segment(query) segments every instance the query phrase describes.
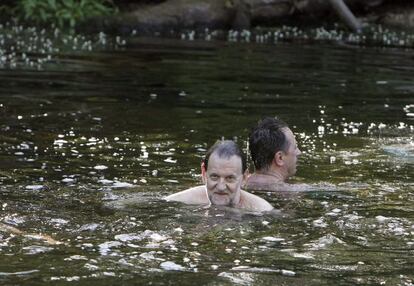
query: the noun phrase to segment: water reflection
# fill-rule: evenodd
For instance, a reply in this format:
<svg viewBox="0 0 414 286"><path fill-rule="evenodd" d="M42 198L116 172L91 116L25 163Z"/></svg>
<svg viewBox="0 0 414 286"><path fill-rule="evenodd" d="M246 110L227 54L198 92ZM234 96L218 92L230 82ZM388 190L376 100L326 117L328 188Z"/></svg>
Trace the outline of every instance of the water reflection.
<svg viewBox="0 0 414 286"><path fill-rule="evenodd" d="M0 229L1 283L18 284L28 281L95 283L167 283L174 280L183 285L204 281L210 285L257 284L330 285L335 283L350 284L410 284L414 278L411 272L414 240L412 164L412 59L410 51L310 45L306 46L281 44L274 46L217 42L186 42L175 40L145 39L130 43L125 50L104 49L93 53L61 53L58 62L45 64L42 71L3 68L0 72L0 178L1 222L29 234L46 234L64 244L54 245L45 240L10 232L4 227ZM167 203L162 200L164 196L199 183L199 165L207 147L220 137L234 138L245 147L249 127L264 115L280 115L296 133L303 154L294 182L308 185L308 192L289 194L258 193L282 211L282 215L267 214L260 216L227 210Z"/></svg>

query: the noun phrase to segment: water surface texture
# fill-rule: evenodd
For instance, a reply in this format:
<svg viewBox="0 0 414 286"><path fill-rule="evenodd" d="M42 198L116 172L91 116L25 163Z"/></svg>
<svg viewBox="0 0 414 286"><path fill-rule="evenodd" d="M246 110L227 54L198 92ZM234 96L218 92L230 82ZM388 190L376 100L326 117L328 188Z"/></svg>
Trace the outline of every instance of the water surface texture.
<svg viewBox="0 0 414 286"><path fill-rule="evenodd" d="M413 176L414 154L414 54L412 50L369 48L339 45L262 44L130 38L122 46L91 51L55 51L43 65L3 65L0 70L0 272L0 285L73 285L139 285L144 284L171 285L414 285L414 189ZM302 154L297 173L291 182L308 184L311 191L293 195L257 193L282 210L282 215L257 215L228 210L190 206L164 202L161 197L200 183L200 160L208 147L219 138L235 139L245 148L249 128L265 115L278 116L288 122L296 134ZM43 55L29 54L32 60Z"/></svg>

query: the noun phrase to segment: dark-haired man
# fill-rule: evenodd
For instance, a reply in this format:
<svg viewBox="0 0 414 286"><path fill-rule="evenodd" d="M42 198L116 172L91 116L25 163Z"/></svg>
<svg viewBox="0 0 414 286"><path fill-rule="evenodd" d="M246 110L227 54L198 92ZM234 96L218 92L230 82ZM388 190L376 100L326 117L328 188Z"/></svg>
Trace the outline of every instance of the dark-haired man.
<svg viewBox="0 0 414 286"><path fill-rule="evenodd" d="M249 146L252 159L255 167L255 171L248 179L244 187L249 190L278 191L299 190L301 186L290 185L286 183L287 179L296 173L297 160L301 152L298 148L295 136L286 123L276 118L266 117L257 124L251 131L249 135Z"/></svg>
<svg viewBox="0 0 414 286"><path fill-rule="evenodd" d="M274 208L265 200L255 195L246 192L240 189L246 178L246 161L245 157L237 145L232 141L231 140L220 141L213 145L208 151L202 165L202 177L204 185L194 187L164 198L168 201L176 201L188 204L209 205L211 204L216 205L227 206L258 212L269 211Z"/></svg>

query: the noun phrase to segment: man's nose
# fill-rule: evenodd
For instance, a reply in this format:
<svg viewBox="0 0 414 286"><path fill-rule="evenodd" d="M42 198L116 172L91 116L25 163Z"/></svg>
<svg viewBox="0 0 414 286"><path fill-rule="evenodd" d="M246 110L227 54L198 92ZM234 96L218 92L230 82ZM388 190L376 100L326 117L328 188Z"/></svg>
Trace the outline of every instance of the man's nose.
<svg viewBox="0 0 414 286"><path fill-rule="evenodd" d="M302 153L300 149L298 147L297 151L297 155L301 155L301 153Z"/></svg>
<svg viewBox="0 0 414 286"><path fill-rule="evenodd" d="M218 181L217 188L218 190L222 191L226 190L226 184L224 180L225 179L221 179Z"/></svg>

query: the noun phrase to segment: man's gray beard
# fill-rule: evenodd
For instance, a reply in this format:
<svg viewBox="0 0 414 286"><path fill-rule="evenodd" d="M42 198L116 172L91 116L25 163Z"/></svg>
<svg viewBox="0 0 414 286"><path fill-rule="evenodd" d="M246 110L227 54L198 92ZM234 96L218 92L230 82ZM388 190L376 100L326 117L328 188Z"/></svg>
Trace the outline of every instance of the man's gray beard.
<svg viewBox="0 0 414 286"><path fill-rule="evenodd" d="M230 202L228 204L220 205L222 206L235 207L235 203L234 203L233 199L230 199ZM213 195L208 195L209 200L212 205L217 205L213 203Z"/></svg>

